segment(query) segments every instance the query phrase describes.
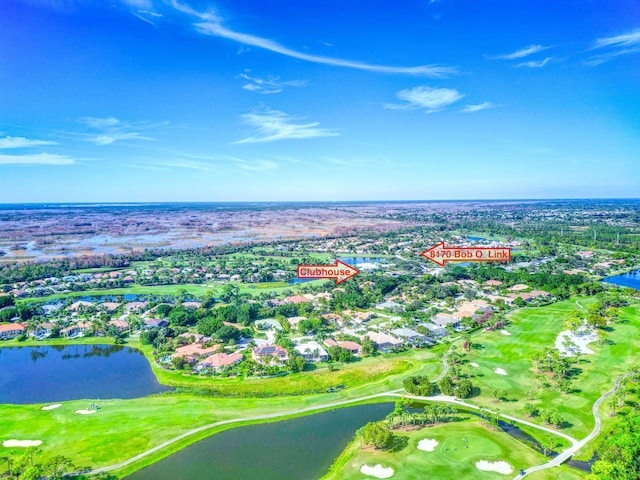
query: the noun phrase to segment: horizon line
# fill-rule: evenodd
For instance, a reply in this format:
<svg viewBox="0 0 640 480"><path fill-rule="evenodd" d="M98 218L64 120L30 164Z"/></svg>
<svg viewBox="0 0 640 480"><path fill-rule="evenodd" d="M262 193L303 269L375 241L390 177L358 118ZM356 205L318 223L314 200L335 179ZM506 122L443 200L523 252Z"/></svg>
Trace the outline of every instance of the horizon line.
<svg viewBox="0 0 640 480"><path fill-rule="evenodd" d="M447 202L491 202L514 201L550 201L609 200L640 200L640 197L534 197L528 198L525 197L521 198L469 198L447 199L383 199L373 200L369 199L361 200L192 200L135 201L39 201L17 202L0 202L0 206L23 205L93 205L97 206L104 205L113 205L128 206L158 204L210 204L223 203L232 204L245 203L263 204L312 203L380 203L384 202L389 203Z"/></svg>

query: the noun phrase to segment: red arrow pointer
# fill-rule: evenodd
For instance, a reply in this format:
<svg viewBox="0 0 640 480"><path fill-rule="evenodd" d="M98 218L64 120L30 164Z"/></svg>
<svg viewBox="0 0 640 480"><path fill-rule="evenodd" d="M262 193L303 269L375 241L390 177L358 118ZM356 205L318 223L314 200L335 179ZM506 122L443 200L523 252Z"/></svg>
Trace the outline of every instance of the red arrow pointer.
<svg viewBox="0 0 640 480"><path fill-rule="evenodd" d="M422 256L443 267L446 262L452 261L473 262L509 262L511 258L511 249L507 247L445 247L444 242L440 243L429 249L421 253Z"/></svg>
<svg viewBox="0 0 640 480"><path fill-rule="evenodd" d="M336 260L335 264L307 265L298 265L297 270L298 278L304 279L323 278L335 278L337 284L339 284L359 273L359 270L339 260Z"/></svg>

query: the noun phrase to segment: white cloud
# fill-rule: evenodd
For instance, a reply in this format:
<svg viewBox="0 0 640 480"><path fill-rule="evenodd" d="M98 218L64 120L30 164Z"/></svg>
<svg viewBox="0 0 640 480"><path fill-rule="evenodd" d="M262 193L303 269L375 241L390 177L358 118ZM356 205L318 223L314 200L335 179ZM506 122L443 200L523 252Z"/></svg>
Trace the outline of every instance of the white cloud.
<svg viewBox="0 0 640 480"><path fill-rule="evenodd" d="M240 140L234 143L261 143L289 139L302 139L331 136L337 136L339 134L330 130L318 127L319 123L317 122L303 124L299 123L294 123L295 118L281 111L267 109L267 110L245 114L241 116L245 123L256 128L257 134Z"/></svg>
<svg viewBox="0 0 640 480"><path fill-rule="evenodd" d="M264 94L273 94L282 92L284 87L290 86L293 87L301 87L306 86L307 82L305 81L294 80L288 81L283 81L277 76L264 78L252 77L245 73L240 75L240 77L248 82L243 85L242 88L255 93Z"/></svg>
<svg viewBox="0 0 640 480"><path fill-rule="evenodd" d="M4 155L0 154L0 165L69 165L75 163L73 158L63 155L43 153L36 154L12 155Z"/></svg>
<svg viewBox="0 0 640 480"><path fill-rule="evenodd" d="M119 126L122 122L114 117L99 118L95 117L86 117L80 120L91 127L97 129L104 129Z"/></svg>
<svg viewBox="0 0 640 480"><path fill-rule="evenodd" d="M593 48L614 47L629 47L640 46L640 28L630 32L622 34L609 37L605 37L597 39L594 43Z"/></svg>
<svg viewBox="0 0 640 480"><path fill-rule="evenodd" d="M157 12L148 10L139 10L138 13L147 15L158 18L161 17L163 17L163 15Z"/></svg>
<svg viewBox="0 0 640 480"><path fill-rule="evenodd" d="M151 0L122 0L125 4L133 8L140 9L150 9L152 8L152 4Z"/></svg>
<svg viewBox="0 0 640 480"><path fill-rule="evenodd" d="M538 61L531 61L520 63L516 65L517 67L538 68L544 67L546 65L550 62L551 62L553 58L551 57L547 57L542 60Z"/></svg>
<svg viewBox="0 0 640 480"><path fill-rule="evenodd" d="M612 60L617 57L636 53L640 53L640 47L636 48L617 50L599 55L595 55L591 57L584 61L584 64L588 66L597 66Z"/></svg>
<svg viewBox="0 0 640 480"><path fill-rule="evenodd" d="M142 133L141 130L148 130L163 124L153 124L146 122L128 122L122 121L114 117L99 118L95 117L85 117L79 121L86 124L90 129L96 131L85 134L87 140L101 146L109 145L122 140L141 140L150 141L156 139Z"/></svg>
<svg viewBox="0 0 640 480"><path fill-rule="evenodd" d="M286 47L274 41L253 35L237 32L224 26L220 17L213 11L202 13L198 12L189 6L172 0L172 4L176 10L189 15L194 16L201 21L194 25L201 34L219 37L234 41L242 44L259 48L290 57L314 63L381 73L425 76L438 78L456 73L456 68L436 65L425 65L409 67L380 65L304 53Z"/></svg>
<svg viewBox="0 0 640 480"><path fill-rule="evenodd" d="M144 164L156 167L177 168L189 169L190 170L208 171L212 170L213 166L211 163L186 159L176 159L155 161Z"/></svg>
<svg viewBox="0 0 640 480"><path fill-rule="evenodd" d="M406 103L400 104L387 104L385 108L394 109L425 109L429 112L434 112L439 111L449 106L465 97L465 95L454 89L442 88L433 88L426 86L420 86L409 89L405 89L396 93L396 97Z"/></svg>
<svg viewBox="0 0 640 480"><path fill-rule="evenodd" d="M151 137L144 136L137 132L119 132L121 133L113 132L115 133L100 135L92 136L90 139L92 142L102 146L107 145L123 140L155 140Z"/></svg>
<svg viewBox="0 0 640 480"><path fill-rule="evenodd" d="M549 48L541 45L534 44L520 49L508 54L493 56L487 57L495 60L511 60L523 58L530 55L543 51Z"/></svg>
<svg viewBox="0 0 640 480"><path fill-rule="evenodd" d="M243 170L250 171L267 171L276 169L280 166L277 163L271 160L266 160L262 159L250 161L247 160L235 159L237 167Z"/></svg>
<svg viewBox="0 0 640 480"><path fill-rule="evenodd" d="M54 145L58 142L40 140L36 139L30 139L23 137L15 137L7 136L5 137L0 137L0 149L23 148L27 148L37 146L50 145Z"/></svg>
<svg viewBox="0 0 640 480"><path fill-rule="evenodd" d="M613 36L600 38L595 40L591 49L594 50L600 50L605 53L594 55L587 59L584 64L590 66L596 66L607 62L617 57L631 54L640 53L640 28L626 33Z"/></svg>
<svg viewBox="0 0 640 480"><path fill-rule="evenodd" d="M490 102L482 102L484 103L476 104L470 104L465 106L461 111L467 113L471 113L481 111L487 109L492 108L495 106Z"/></svg>

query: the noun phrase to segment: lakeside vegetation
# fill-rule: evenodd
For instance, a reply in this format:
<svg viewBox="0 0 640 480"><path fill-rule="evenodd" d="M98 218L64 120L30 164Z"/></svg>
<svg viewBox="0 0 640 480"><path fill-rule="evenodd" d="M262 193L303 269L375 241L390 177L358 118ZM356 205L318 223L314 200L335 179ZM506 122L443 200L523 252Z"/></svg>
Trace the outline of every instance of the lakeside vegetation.
<svg viewBox="0 0 640 480"><path fill-rule="evenodd" d="M435 237L453 240L472 224L453 228L453 221L424 215L419 221L434 220L432 225L330 239L332 250L346 253L311 252L311 248L326 248L325 239L168 252L161 251L1 267L6 295L0 295L0 325L24 324L26 332L0 346L55 345L81 343L119 343L142 350L159 381L176 389L172 392L143 399L100 401L100 412L86 417L70 413L87 405L87 401L63 402L63 407L49 412L39 410L41 405L0 405L0 430L15 439L38 438L45 442L34 453L45 462L50 457L65 455L79 468L114 464L198 426L260 414L282 413L392 391L405 391L419 396L454 395L478 407L524 419L580 439L593 429L592 402L612 387L615 379L637 367L638 292L600 284L604 272L636 267L635 237L622 233L623 248L611 249L612 235L584 244L591 251L580 251L580 244L547 242L556 224L529 237L520 231L474 226L474 233L518 244L513 266L450 266L436 273L409 256ZM328 262L338 256L383 257L383 268L370 268L340 287L324 280L291 284L298 262ZM602 405L603 431L610 431L637 409L635 381L631 381L613 400ZM240 353L243 360L216 372L195 369L201 358L177 359L178 348L197 345L200 350L216 347L224 355ZM556 341L561 331L590 329L599 337L588 345L595 353L563 356ZM217 431L243 423L215 427L188 437L113 474L119 477ZM427 466L399 450L391 461L403 466L394 478L408 478ZM255 358L255 347L266 342L283 348L290 359L280 363ZM532 428L522 429L551 451L567 448L567 440ZM466 424L486 430L489 443L502 436L473 416L467 420L447 423L447 428ZM566 467L531 474L533 478L585 478ZM304 356L294 348L309 341L327 349L327 358ZM589 459L595 448L606 450L601 435L579 451L576 458ZM416 434L396 418L391 434L410 437ZM522 444L528 452L526 466L545 462L535 451ZM357 355L340 346L323 343L327 341L358 343ZM62 332L79 324L90 324L80 337ZM82 449L74 446L88 430L96 434ZM54 335L35 337L37 330L52 322ZM425 327L438 319L446 322L438 334ZM125 302L145 303L141 310L125 310ZM382 344L384 334L402 341L392 346ZM442 371L445 353L449 370L441 380L433 382ZM78 297L89 297L91 305L73 306ZM149 318L167 322L159 328L145 324ZM5 450L14 458L26 451L18 447ZM61 310L45 311L56 300ZM473 468L468 473L492 477ZM119 331L113 321L126 322ZM389 401L390 396L365 401ZM194 337L207 336L199 345Z"/></svg>
<svg viewBox="0 0 640 480"><path fill-rule="evenodd" d="M455 478L471 478L488 479L501 477L497 473L480 471L474 464L478 461L505 461L510 464L514 473L530 465L542 462L544 458L508 435L485 425L478 420L462 414L456 421L432 425L424 428L405 430L396 434L404 439L402 448L378 449L366 446L360 438L354 439L335 462L323 480L342 480L362 478L360 470L363 465L381 465L392 468L394 472L393 478L404 479L423 479L427 471L429 479L448 480ZM418 450L418 442L425 439L438 441L433 451Z"/></svg>

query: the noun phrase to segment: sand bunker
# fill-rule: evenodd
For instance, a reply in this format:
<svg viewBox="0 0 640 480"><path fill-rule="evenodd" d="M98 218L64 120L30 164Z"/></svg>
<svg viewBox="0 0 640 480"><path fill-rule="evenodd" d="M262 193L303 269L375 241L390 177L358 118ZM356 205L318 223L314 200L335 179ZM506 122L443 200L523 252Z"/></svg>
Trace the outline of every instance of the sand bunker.
<svg viewBox="0 0 640 480"><path fill-rule="evenodd" d="M507 375L507 373L504 369L500 368L497 368L493 371L497 374L502 375Z"/></svg>
<svg viewBox="0 0 640 480"><path fill-rule="evenodd" d="M480 470L485 471L490 471L499 473L504 474L509 474L513 472L512 466L508 463L504 461L490 462L482 460L475 463L476 467Z"/></svg>
<svg viewBox="0 0 640 480"><path fill-rule="evenodd" d="M504 335L511 336L511 333L503 329L504 330L500 330L500 333Z"/></svg>
<svg viewBox="0 0 640 480"><path fill-rule="evenodd" d="M96 410L88 410L80 409L82 410L77 410L73 413L84 415L96 414Z"/></svg>
<svg viewBox="0 0 640 480"><path fill-rule="evenodd" d="M556 339L555 344L555 348L563 355L574 355L578 352L582 354L593 354L594 352L586 346L587 344L597 340L598 338L593 329L588 328L581 331L576 335L574 332L567 330L560 333ZM565 339L567 336L572 343L569 348L565 347Z"/></svg>
<svg viewBox="0 0 640 480"><path fill-rule="evenodd" d="M470 365L473 367L479 367L479 364L478 364L474 362L470 362Z"/></svg>
<svg viewBox="0 0 640 480"><path fill-rule="evenodd" d="M62 404L51 404L53 405L49 405L41 407L41 410L50 410L58 408L62 406Z"/></svg>
<svg viewBox="0 0 640 480"><path fill-rule="evenodd" d="M40 440L16 440L12 439L8 440L2 442L3 447L33 447L41 445L43 442Z"/></svg>
<svg viewBox="0 0 640 480"><path fill-rule="evenodd" d="M417 449L429 452L433 452L435 448L438 444L439 443L437 440L433 439L423 439L418 442Z"/></svg>
<svg viewBox="0 0 640 480"><path fill-rule="evenodd" d="M393 477L394 472L391 467L383 467L380 463L372 467L365 464L360 469L361 473L378 478L384 479Z"/></svg>

